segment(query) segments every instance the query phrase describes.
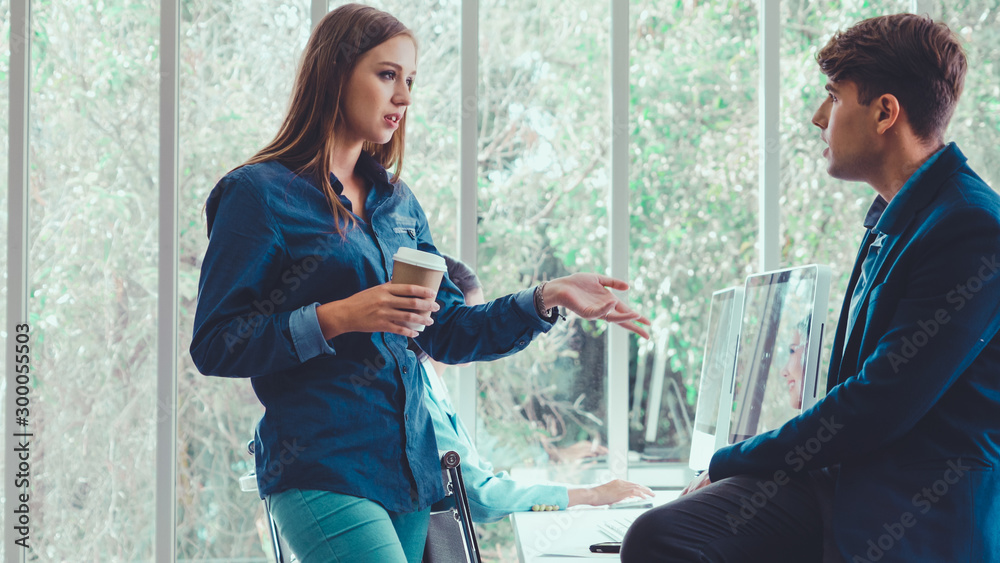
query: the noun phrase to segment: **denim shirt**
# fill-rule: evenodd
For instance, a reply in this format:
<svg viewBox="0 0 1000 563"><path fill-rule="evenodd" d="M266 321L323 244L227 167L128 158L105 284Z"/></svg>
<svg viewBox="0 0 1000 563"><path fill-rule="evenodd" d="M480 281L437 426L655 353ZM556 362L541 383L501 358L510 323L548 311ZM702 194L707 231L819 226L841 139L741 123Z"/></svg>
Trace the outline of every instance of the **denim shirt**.
<svg viewBox="0 0 1000 563"><path fill-rule="evenodd" d="M444 496L433 426L424 402L422 375L405 336L388 333L346 333L325 341L317 317L315 307L390 281L394 252L405 246L437 254L423 210L404 183L390 183L386 171L368 154L362 153L355 170L371 185L365 206L369 216L336 233L327 199L309 176L294 173L276 161L244 166L226 175L211 192L206 207L210 242L202 265L191 352L196 367L207 376L248 377L265 410L255 435L256 474L261 497L293 488L331 491L369 499L394 512L420 511ZM552 327L536 313L530 289L474 307L465 306L460 291L445 277L436 299L441 308L417 340L422 349L449 363L497 359L525 348L534 337ZM351 202L341 194L340 201L351 211ZM343 186L331 175L338 195Z"/></svg>

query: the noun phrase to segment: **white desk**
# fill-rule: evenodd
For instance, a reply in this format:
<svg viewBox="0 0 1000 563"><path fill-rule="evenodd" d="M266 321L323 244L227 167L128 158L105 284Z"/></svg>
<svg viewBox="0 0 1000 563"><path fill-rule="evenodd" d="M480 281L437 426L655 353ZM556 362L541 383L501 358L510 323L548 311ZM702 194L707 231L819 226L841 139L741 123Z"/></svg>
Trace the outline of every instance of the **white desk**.
<svg viewBox="0 0 1000 563"><path fill-rule="evenodd" d="M647 509L580 508L563 511L543 512L518 512L511 516L520 563L543 563L576 562L584 560L618 561L618 554L594 554L589 551L589 544L610 540L598 527L599 522L626 518L633 520ZM657 506L675 499L680 494L679 490L657 491L652 503Z"/></svg>

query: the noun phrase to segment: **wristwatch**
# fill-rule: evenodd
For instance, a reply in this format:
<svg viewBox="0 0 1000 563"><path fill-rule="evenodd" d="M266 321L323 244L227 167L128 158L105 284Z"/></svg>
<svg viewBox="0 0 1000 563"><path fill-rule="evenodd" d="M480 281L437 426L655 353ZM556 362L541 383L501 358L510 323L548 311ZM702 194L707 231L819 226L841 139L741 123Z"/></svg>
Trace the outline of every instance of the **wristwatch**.
<svg viewBox="0 0 1000 563"><path fill-rule="evenodd" d="M546 308L544 304L543 295L543 289L547 282L547 280L536 287L534 293L534 304L539 317L548 322L553 323L561 316L559 313L558 307Z"/></svg>

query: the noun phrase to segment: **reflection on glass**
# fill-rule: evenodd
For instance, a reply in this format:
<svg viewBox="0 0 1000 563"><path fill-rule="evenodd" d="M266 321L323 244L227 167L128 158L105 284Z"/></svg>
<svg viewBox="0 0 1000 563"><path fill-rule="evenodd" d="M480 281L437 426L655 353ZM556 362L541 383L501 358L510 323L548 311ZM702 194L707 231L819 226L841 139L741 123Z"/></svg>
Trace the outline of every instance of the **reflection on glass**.
<svg viewBox="0 0 1000 563"><path fill-rule="evenodd" d="M736 442L777 427L801 412L803 402L805 363L808 356L807 346L816 293L817 273L816 268L802 268L748 277L747 282L735 376L734 398L730 442Z"/></svg>

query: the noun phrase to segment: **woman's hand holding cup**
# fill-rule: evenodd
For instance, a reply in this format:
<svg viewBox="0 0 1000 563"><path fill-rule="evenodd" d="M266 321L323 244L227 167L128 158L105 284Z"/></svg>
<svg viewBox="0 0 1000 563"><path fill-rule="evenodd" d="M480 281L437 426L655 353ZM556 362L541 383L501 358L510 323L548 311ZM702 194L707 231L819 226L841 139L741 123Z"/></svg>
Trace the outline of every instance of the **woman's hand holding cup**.
<svg viewBox="0 0 1000 563"><path fill-rule="evenodd" d="M373 287L355 294L347 298L322 305L317 308L317 313L324 338L329 339L348 332L363 332L367 333L384 332L398 334L409 337L419 336L419 331L413 328L419 326L421 331L424 326L433 324L432 314L440 309L440 305L435 302L437 291L419 285L394 283L390 282Z"/></svg>

